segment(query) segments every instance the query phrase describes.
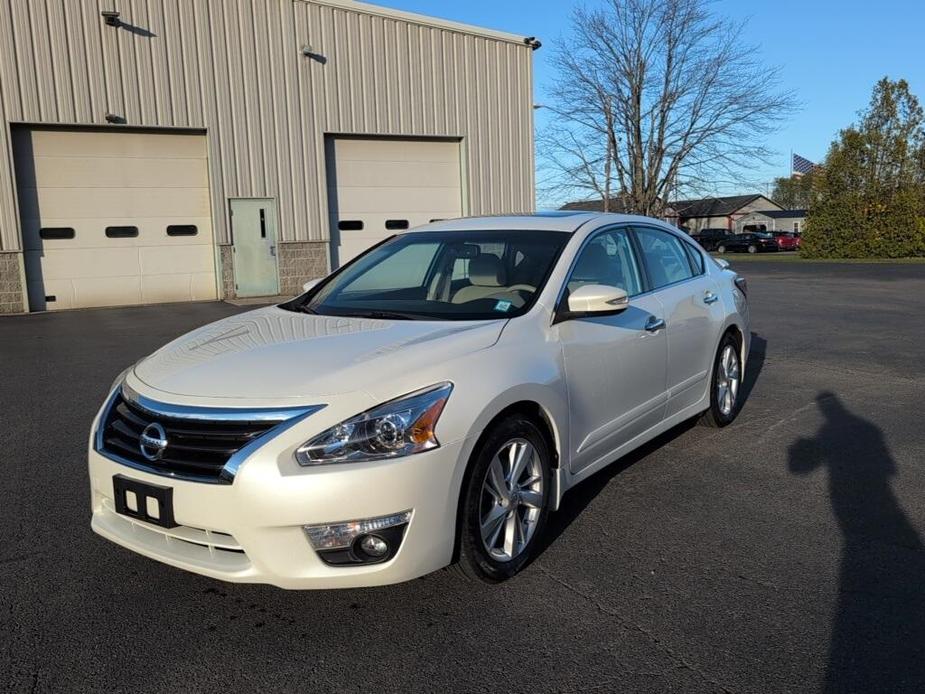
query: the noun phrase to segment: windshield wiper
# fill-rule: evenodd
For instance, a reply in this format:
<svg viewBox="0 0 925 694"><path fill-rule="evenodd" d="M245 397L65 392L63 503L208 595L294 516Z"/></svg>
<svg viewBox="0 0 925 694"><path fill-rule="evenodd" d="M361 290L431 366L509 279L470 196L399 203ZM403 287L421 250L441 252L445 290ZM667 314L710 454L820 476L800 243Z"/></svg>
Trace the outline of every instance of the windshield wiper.
<svg viewBox="0 0 925 694"><path fill-rule="evenodd" d="M348 314L341 316L343 317L366 318L374 319L397 320L412 320L415 318L410 314L392 311L378 310L363 310L361 311L352 311Z"/></svg>

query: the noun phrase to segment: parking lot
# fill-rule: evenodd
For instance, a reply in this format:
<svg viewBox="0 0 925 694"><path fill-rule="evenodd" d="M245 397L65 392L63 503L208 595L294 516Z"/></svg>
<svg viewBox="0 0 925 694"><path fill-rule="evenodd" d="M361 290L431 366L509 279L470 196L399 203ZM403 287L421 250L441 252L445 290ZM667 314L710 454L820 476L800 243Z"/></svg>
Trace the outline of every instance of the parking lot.
<svg viewBox="0 0 925 694"><path fill-rule="evenodd" d="M112 379L122 368L181 332L244 309L217 303L86 311L3 318L0 330L0 690L19 691L535 691L730 691L922 691L925 687L925 428L921 419L925 379L925 265L851 265L752 261L738 265L749 280L754 338L747 376L748 399L738 420L724 431L683 425L569 493L540 558L512 582L492 587L466 582L446 570L403 585L362 590L289 593L269 586L227 585L152 562L94 536L90 531L85 449L91 420Z"/></svg>

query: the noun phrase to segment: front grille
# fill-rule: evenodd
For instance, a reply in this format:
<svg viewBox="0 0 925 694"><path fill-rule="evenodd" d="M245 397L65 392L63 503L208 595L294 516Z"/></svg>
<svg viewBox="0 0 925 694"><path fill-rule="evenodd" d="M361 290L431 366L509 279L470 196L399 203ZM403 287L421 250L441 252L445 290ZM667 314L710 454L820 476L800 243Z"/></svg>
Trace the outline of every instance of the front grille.
<svg viewBox="0 0 925 694"><path fill-rule="evenodd" d="M224 466L235 453L280 423L276 421L240 421L197 419L193 417L173 417L148 410L128 400L120 392L114 398L104 422L100 438L100 453L108 453L154 473L212 482L232 482L231 477L222 474ZM142 454L141 435L146 428L155 423L163 427L167 444L159 458L152 460Z"/></svg>

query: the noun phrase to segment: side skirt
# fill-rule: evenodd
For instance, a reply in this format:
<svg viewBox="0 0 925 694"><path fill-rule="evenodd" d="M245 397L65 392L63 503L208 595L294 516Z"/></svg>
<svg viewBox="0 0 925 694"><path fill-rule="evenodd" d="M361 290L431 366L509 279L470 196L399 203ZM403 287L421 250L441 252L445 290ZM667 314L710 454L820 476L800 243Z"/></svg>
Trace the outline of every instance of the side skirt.
<svg viewBox="0 0 925 694"><path fill-rule="evenodd" d="M657 424L615 450L602 456L596 461L575 475L568 475L565 460L559 470L560 476L558 494L559 500L553 508L558 509L561 497L567 490L609 465L616 462L622 457L678 424L699 414L709 407L709 389L707 388L702 398L695 403Z"/></svg>

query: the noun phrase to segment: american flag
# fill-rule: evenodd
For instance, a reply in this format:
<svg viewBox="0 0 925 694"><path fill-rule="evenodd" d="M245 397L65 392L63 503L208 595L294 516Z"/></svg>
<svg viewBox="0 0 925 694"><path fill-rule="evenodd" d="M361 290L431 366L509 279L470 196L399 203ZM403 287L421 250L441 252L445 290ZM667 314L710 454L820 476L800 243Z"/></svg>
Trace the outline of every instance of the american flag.
<svg viewBox="0 0 925 694"><path fill-rule="evenodd" d="M792 154L792 173L802 175L812 172L817 166L815 163L797 154Z"/></svg>

